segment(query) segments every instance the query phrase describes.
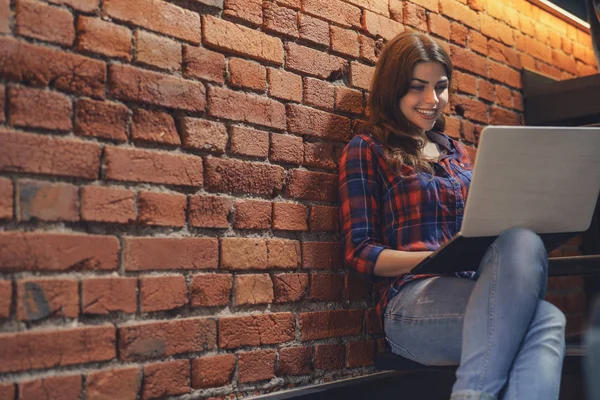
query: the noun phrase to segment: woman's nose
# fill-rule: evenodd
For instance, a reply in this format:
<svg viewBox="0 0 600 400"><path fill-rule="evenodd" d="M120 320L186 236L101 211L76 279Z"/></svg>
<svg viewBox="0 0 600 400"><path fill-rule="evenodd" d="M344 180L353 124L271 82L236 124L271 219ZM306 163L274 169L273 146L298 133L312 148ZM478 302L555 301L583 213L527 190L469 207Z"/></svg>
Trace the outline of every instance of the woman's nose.
<svg viewBox="0 0 600 400"><path fill-rule="evenodd" d="M431 89L433 90L427 90L425 95L425 99L426 103L431 104L437 104L439 101L435 89Z"/></svg>

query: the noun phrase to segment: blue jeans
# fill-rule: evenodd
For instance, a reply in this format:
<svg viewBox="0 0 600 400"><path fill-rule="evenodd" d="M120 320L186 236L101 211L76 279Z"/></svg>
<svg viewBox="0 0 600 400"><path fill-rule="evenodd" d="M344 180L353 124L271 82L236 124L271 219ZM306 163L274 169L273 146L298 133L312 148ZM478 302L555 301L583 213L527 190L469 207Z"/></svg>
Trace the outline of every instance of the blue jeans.
<svg viewBox="0 0 600 400"><path fill-rule="evenodd" d="M549 400L558 399L563 358L565 350L564 333L566 319L560 310L544 300L547 280L547 255L541 239L533 232L523 229L511 229L502 233L487 251L479 267L476 281L451 277L436 277L410 282L389 302L384 314L384 328L387 339L394 353L426 365L459 365L450 399L498 399Z"/></svg>

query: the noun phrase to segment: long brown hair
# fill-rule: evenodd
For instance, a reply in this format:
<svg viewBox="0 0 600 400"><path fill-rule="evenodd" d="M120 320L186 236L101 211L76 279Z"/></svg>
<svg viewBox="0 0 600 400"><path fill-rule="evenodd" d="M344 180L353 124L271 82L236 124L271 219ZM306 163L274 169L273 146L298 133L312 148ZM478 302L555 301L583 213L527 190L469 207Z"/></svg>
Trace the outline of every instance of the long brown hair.
<svg viewBox="0 0 600 400"><path fill-rule="evenodd" d="M426 133L409 122L400 109L400 99L405 96L409 89L414 67L418 62L438 62L444 67L449 81L452 74L452 63L447 53L440 45L427 35L412 31L407 31L398 35L385 45L379 57L373 78L369 97L367 130L377 137L383 145L384 153L390 166L402 175L400 165L405 164L418 170L433 173L432 165L423 157L422 150L427 142ZM432 129L443 132L445 125L444 117L440 115Z"/></svg>

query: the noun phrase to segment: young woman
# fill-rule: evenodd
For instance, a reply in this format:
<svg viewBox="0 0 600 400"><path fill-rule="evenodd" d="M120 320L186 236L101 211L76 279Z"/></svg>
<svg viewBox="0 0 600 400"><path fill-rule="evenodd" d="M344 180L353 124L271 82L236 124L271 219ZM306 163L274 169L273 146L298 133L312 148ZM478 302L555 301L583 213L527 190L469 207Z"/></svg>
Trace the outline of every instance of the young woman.
<svg viewBox="0 0 600 400"><path fill-rule="evenodd" d="M513 229L503 232L487 251L477 271L458 273L454 276L412 275L410 270L460 230L464 207L472 174L472 166L464 147L444 134L444 119L441 113L448 101L452 72L451 60L445 51L427 35L406 31L389 42L380 54L373 80L368 111L369 119L365 133L355 136L344 149L339 166L340 215L345 245L345 260L347 266L375 281L380 299L377 306L387 339L394 353L426 365L459 365L450 399L558 399L564 348L565 316L545 299L547 275L547 255L540 237L527 229Z"/></svg>

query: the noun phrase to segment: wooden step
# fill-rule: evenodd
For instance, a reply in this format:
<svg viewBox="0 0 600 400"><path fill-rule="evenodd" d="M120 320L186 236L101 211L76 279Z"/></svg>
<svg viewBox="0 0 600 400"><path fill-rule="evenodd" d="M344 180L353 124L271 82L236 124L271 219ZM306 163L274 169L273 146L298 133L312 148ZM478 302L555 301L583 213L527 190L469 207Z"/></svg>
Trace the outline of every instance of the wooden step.
<svg viewBox="0 0 600 400"><path fill-rule="evenodd" d="M600 273L600 255L589 255L585 256L559 257L549 259L548 272L550 276L557 276L580 275L595 274Z"/></svg>

